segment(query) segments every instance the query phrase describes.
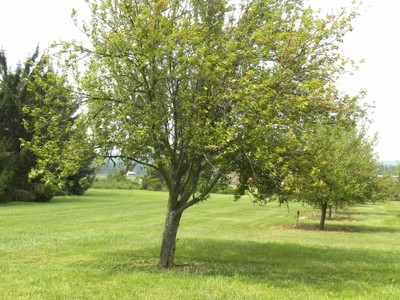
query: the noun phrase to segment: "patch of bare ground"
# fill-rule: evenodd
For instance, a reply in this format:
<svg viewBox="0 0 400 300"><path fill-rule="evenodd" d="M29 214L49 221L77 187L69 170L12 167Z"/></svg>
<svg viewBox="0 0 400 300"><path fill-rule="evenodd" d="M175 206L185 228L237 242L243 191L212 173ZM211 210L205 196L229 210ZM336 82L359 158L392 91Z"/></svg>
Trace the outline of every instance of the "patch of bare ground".
<svg viewBox="0 0 400 300"><path fill-rule="evenodd" d="M327 221L339 221L344 222L342 221L349 222L357 222L357 220L351 218L350 216L337 215L330 218L326 218ZM299 219L308 220L320 220L320 216L316 215L313 215L309 216L301 218Z"/></svg>
<svg viewBox="0 0 400 300"><path fill-rule="evenodd" d="M278 227L279 229L288 230L302 230L311 231L320 230L319 228L319 224L301 224L297 225L283 225ZM325 225L325 227L324 231L341 232L356 232L358 231L356 227L351 226L339 225L335 225L327 224L329 225Z"/></svg>
<svg viewBox="0 0 400 300"><path fill-rule="evenodd" d="M203 265L187 264L174 264L171 270L178 270L182 271L195 272L202 271L206 270L206 267L202 266Z"/></svg>
<svg viewBox="0 0 400 300"><path fill-rule="evenodd" d="M174 264L173 267L175 269L191 269L195 267L194 265L190 264Z"/></svg>
<svg viewBox="0 0 400 300"><path fill-rule="evenodd" d="M326 220L329 221L351 222L355 222L358 220L353 219L351 214L346 213L339 213L337 214L332 214L332 216L330 217L326 216ZM321 215L313 213L313 214L306 216L301 217L300 220L318 220L318 222L321 218ZM355 215L356 214L352 215L355 216Z"/></svg>

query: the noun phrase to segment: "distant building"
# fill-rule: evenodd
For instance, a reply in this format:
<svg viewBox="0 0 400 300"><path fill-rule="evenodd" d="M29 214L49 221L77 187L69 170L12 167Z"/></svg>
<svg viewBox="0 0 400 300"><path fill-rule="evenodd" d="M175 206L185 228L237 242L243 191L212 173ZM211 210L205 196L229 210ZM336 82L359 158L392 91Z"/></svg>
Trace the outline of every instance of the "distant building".
<svg viewBox="0 0 400 300"><path fill-rule="evenodd" d="M393 180L398 180L399 178L399 176L397 175L392 175L389 177ZM380 174L376 176L380 178L384 177L384 175Z"/></svg>

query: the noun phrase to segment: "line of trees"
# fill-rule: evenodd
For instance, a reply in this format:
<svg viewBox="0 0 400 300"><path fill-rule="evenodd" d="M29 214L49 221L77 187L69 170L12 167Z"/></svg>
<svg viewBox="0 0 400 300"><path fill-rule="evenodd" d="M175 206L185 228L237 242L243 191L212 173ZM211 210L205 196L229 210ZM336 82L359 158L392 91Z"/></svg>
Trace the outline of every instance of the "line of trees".
<svg viewBox="0 0 400 300"><path fill-rule="evenodd" d="M302 141L301 158L297 157L290 162L291 168L280 169L281 175L278 196L283 202L294 201L304 203L321 211L320 229L324 231L327 212L354 205L383 201L394 196L391 182L389 177L378 178L378 164L374 151L375 141L367 138L365 130L354 125L332 124L317 124L302 133ZM258 188L258 182L254 181L251 185L249 190L254 196L262 201L269 201L269 197L265 198L265 193Z"/></svg>
<svg viewBox="0 0 400 300"><path fill-rule="evenodd" d="M321 229L327 206L363 202L378 199L383 195L375 175L376 161L371 144L363 132L356 129L367 112L358 104L363 94L352 97L341 94L334 83L344 72L353 67L352 62L341 55L340 44L345 34L351 30L351 22L358 12L343 10L322 18L300 0L264 0L231 2L223 0L162 0L158 1L88 0L92 18L80 25L89 40L84 44L72 41L59 44L59 69L63 73L46 80L41 76L34 76L32 88L45 102L64 105L60 112L56 106L45 106L29 111L35 120L27 125L36 134L24 144L36 157L36 164L30 173L53 185L64 182L96 156L103 162L105 158L119 158L129 169L138 163L154 170L163 178L168 190L167 208L160 254L159 267L173 268L179 222L185 210L207 199L212 190L229 179L231 174L236 174L239 181L236 198L250 191L255 201L266 202L278 195L282 201L294 200L305 202L322 210ZM68 78L73 78L72 84L67 84Z"/></svg>

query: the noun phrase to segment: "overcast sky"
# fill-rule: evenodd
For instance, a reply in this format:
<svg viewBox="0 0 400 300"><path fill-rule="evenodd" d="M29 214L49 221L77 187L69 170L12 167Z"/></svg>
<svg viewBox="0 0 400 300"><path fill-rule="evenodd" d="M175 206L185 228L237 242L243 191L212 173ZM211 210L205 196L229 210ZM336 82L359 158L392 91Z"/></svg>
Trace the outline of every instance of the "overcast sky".
<svg viewBox="0 0 400 300"><path fill-rule="evenodd" d="M374 121L370 132L377 132L380 140L377 150L381 160L400 160L400 140L398 135L400 102L397 84L399 84L397 74L400 70L398 32L400 28L400 19L398 15L400 8L400 0L364 0L365 8L354 24L354 31L346 38L343 48L345 54L357 60L364 58L365 62L359 72L340 81L339 87L347 93L356 93L361 87L368 90L367 102L374 102L376 107L372 116ZM0 49L6 50L9 66L14 67L18 61L24 61L27 56L33 53L37 45L42 49L46 48L48 44L55 40L77 38L81 37L80 33L75 27L70 17L72 7L77 8L82 14L86 7L85 0L0 0ZM312 5L328 12L341 6L349 5L352 0L309 0Z"/></svg>
<svg viewBox="0 0 400 300"><path fill-rule="evenodd" d="M398 85L400 86L398 73L400 69L399 55L400 51L400 44L398 40L400 25L398 14L400 10L400 0L364 0L364 7L361 14L354 23L354 30L346 37L343 49L346 55L357 60L364 58L365 62L357 73L344 79L340 83L340 88L349 93L354 93L361 88L366 88L368 92L367 101L376 105L372 115L373 123L371 127L371 132L377 132L379 137L379 143L376 149L381 160L400 160L400 141L399 137L400 121L400 101ZM348 5L352 0L310 0L313 4L327 11L342 6Z"/></svg>

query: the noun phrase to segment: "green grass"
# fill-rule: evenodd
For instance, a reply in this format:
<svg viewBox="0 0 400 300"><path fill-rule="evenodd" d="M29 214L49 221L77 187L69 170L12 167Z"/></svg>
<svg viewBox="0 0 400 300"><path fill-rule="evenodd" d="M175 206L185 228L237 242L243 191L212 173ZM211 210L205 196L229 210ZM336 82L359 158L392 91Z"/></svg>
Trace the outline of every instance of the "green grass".
<svg viewBox="0 0 400 300"><path fill-rule="evenodd" d="M180 266L172 270L162 270L156 267L164 221L167 194L160 192L121 190L92 190L82 197L58 197L49 203L12 203L0 205L0 299L396 299L400 298L400 202L361 206L345 211L340 221L327 221L327 232L312 230L318 221L307 217L319 213L310 209L294 205L288 210L273 203L263 206L254 206L247 198L235 203L230 195L213 195L210 200L191 208L184 213L178 236L176 262ZM301 226L294 228L297 209L301 211Z"/></svg>

